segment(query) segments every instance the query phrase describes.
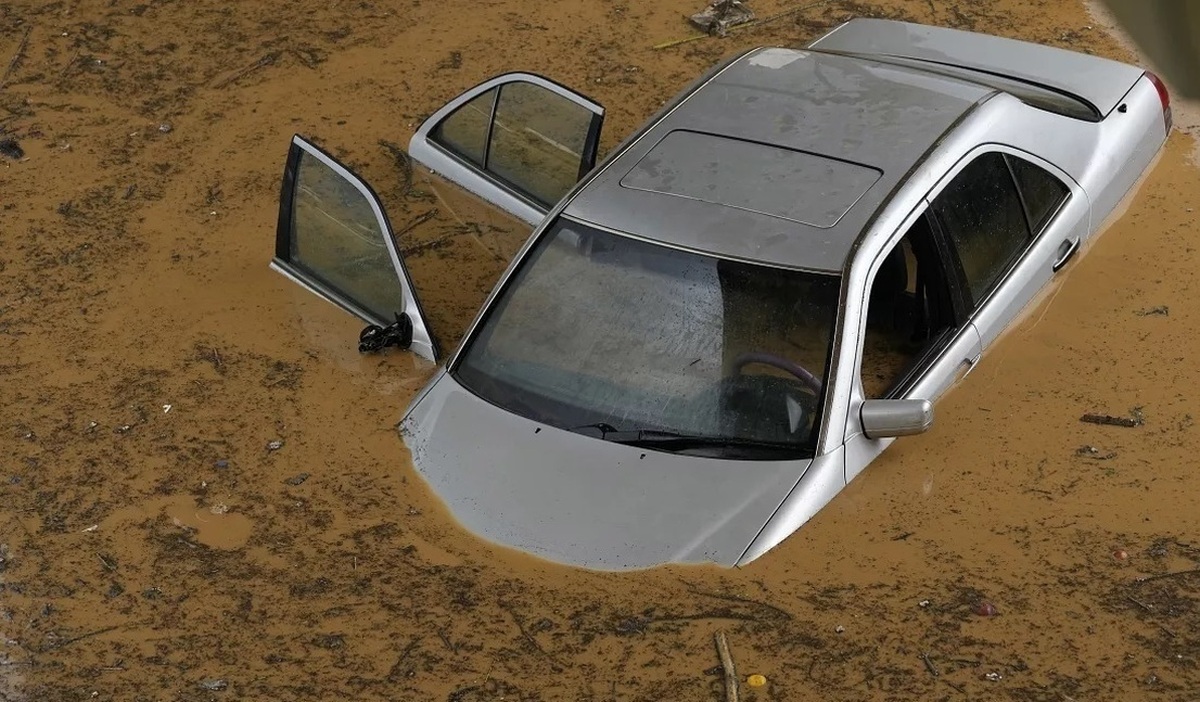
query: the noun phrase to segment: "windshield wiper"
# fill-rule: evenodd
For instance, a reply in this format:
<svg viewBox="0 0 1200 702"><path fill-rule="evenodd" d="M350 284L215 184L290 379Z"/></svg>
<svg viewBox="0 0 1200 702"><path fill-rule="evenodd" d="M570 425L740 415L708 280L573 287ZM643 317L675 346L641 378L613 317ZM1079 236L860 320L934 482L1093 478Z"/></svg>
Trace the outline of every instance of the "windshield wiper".
<svg viewBox="0 0 1200 702"><path fill-rule="evenodd" d="M791 443L765 441L736 437L685 434L666 430L646 429L621 430L603 422L572 427L572 430L619 444L670 451L680 451L698 448L743 448L796 451L800 448ZM596 432L584 432L580 429Z"/></svg>

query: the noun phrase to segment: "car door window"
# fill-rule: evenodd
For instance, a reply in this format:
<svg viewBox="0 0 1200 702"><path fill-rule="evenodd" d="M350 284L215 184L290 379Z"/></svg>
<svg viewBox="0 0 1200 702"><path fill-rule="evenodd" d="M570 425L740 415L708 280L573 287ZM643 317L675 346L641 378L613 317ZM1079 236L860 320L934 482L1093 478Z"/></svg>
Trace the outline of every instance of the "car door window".
<svg viewBox="0 0 1200 702"><path fill-rule="evenodd" d="M489 132L491 126L496 99L499 89L495 88L472 99L450 115L437 125L433 138L452 151L480 167L484 166Z"/></svg>
<svg viewBox="0 0 1200 702"><path fill-rule="evenodd" d="M532 74L514 73L493 78L454 99L424 122L410 141L410 156L476 195L531 224L538 224L550 209L594 166L604 112L600 105L549 80Z"/></svg>
<svg viewBox="0 0 1200 702"><path fill-rule="evenodd" d="M591 112L560 95L528 83L513 83L502 87L496 106L486 169L527 192L544 205L552 206L580 179L586 144L593 116Z"/></svg>
<svg viewBox="0 0 1200 702"><path fill-rule="evenodd" d="M1040 233L1068 196L1070 191L1066 185L1051 173L1024 159L1011 155L1006 156L1025 205L1031 231L1035 234Z"/></svg>
<svg viewBox="0 0 1200 702"><path fill-rule="evenodd" d="M412 327L411 348L421 355L435 361L437 350L425 322L425 316L416 299L409 275L398 253L388 220L374 191L354 173L319 148L296 135L293 140L285 172L276 237L276 253L271 265L307 288L375 325L385 327L406 318Z"/></svg>
<svg viewBox="0 0 1200 702"><path fill-rule="evenodd" d="M972 302L978 306L1025 249L1031 240L1024 209L1003 154L992 152L980 156L967 165L933 201L932 207L954 247Z"/></svg>
<svg viewBox="0 0 1200 702"><path fill-rule="evenodd" d="M951 289L928 215L921 215L885 257L871 284L869 293L861 372L864 394L870 399L895 396L916 377L956 326Z"/></svg>

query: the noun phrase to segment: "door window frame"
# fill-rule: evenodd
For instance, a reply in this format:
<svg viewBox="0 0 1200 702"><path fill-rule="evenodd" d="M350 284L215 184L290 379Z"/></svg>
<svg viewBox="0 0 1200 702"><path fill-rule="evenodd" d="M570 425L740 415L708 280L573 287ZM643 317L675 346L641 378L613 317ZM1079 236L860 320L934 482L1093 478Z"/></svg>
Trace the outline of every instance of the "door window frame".
<svg viewBox="0 0 1200 702"><path fill-rule="evenodd" d="M295 200L301 158L313 157L355 188L369 204L380 228L384 244L398 280L403 297L401 310L396 311L408 316L413 325L413 336L410 348L419 355L435 362L440 354L438 345L427 325L427 317L414 290L409 273L396 245L393 229L380 199L368 182L326 151L297 134L293 136L282 182L276 233L275 252L270 267L310 291L373 325L386 326L394 323L396 319L381 319L324 279L320 273L299 261L293 260L292 243L295 232Z"/></svg>
<svg viewBox="0 0 1200 702"><path fill-rule="evenodd" d="M972 300L969 290L969 285L956 248L946 232L944 236L950 258L948 272L958 279L957 286L961 292L970 318L989 303L1008 283L1012 273L1030 253L1036 243L1052 226L1074 196L1073 180L1059 169L1034 155L1020 149L999 143L988 143L977 146L960 158L929 192L925 198L931 217L944 232L945 228L932 205L936 199L966 167L982 156L991 153L1000 154L1004 159L1010 182L1018 196L1029 237L1023 247L1013 255L986 294L977 302ZM1066 187L1067 194L1034 232L1028 205L1008 158L1020 158L1050 174Z"/></svg>
<svg viewBox="0 0 1200 702"><path fill-rule="evenodd" d="M504 86L515 83L532 84L568 100L592 113L574 186L595 166L605 111L602 105L551 79L533 73L515 72L497 76L474 87L447 103L422 123L410 141L409 152L413 158L447 178L532 225L537 226L556 203L546 203L518 185L502 177L438 141L433 135L439 126L463 105L495 88L484 151L484 164L488 158L497 104Z"/></svg>
<svg viewBox="0 0 1200 702"><path fill-rule="evenodd" d="M881 399L903 399L923 378L926 373L970 323L969 295L963 286L964 280L952 267L954 255L952 246L927 200L922 199L897 228L886 244L881 247L868 268L859 323L858 336L859 340L856 358L854 381L862 398L868 399L862 381L863 368L867 339L866 333L873 287L887 257L897 248L922 217L927 219L932 240L950 300L953 325L945 330L917 356Z"/></svg>

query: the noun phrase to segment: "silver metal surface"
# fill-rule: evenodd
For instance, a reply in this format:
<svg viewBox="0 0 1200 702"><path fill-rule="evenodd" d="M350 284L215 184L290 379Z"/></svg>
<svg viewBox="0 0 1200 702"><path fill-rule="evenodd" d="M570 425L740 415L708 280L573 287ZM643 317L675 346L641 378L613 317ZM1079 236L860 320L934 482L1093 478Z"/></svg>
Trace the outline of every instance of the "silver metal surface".
<svg viewBox="0 0 1200 702"><path fill-rule="evenodd" d="M993 92L977 85L869 61L791 49L763 49L744 56L699 90L610 164L567 205L565 212L583 220L706 253L811 270L840 271L866 223L910 170L958 119ZM882 175L831 228L819 228L697 199L685 199L622 186L622 181L671 131L694 131L832 158L878 170ZM798 202L796 208L821 208L825 194L808 183L811 176L798 167L774 175L793 178L808 187L797 187L788 195ZM755 183L760 173L751 163L718 164L720 178ZM702 167L704 154L697 154L695 166Z"/></svg>
<svg viewBox="0 0 1200 702"><path fill-rule="evenodd" d="M667 134L620 182L622 187L696 200L785 219L812 227L827 228L834 226L882 175L877 169L810 153L754 142L683 130L676 130ZM753 177L742 178L730 177L731 173L754 173Z"/></svg>
<svg viewBox="0 0 1200 702"><path fill-rule="evenodd" d="M1107 115L1144 71L1137 67L1078 52L1005 38L958 30L885 20L859 18L846 23L813 44L811 48L917 59L985 71L1045 85L1079 96L1096 107L1101 115Z"/></svg>
<svg viewBox="0 0 1200 702"><path fill-rule="evenodd" d="M871 439L891 438L919 434L925 432L932 426L934 413L932 401L921 399L875 399L863 401L860 406L860 419L864 434Z"/></svg>
<svg viewBox="0 0 1200 702"><path fill-rule="evenodd" d="M980 356L1046 286L1067 246L1085 246L1160 151L1167 134L1156 90L1139 69L1098 58L959 32L946 34L872 20L848 33L844 26L817 44L866 53L888 47L920 60L948 61L1063 86L1108 110L1107 118L1093 123L1030 106L1013 96L960 79L853 57L785 49L764 49L739 57L628 141L555 209L601 227L670 246L771 265L841 272L844 283L818 455L814 460L780 463L726 461L635 449L542 426L485 403L458 385L450 371L435 378L401 423L418 468L466 526L498 541L566 562L601 568L641 567L670 561L748 564L800 527L889 445L893 436L922 425L931 402L976 365ZM885 256L955 174L972 159L991 150L1018 155L1048 170L1067 185L1071 195L992 291L908 386L900 404L876 404L862 393L861 368L868 290ZM760 203L747 188L759 175L755 160L735 154L711 164L688 149L654 151L680 130L869 166L883 174L850 205L846 182L837 182L831 197L845 207L831 227L810 226L835 219L803 171L812 163L778 161L771 177L796 179L795 203ZM506 281L545 225L541 226L505 274ZM476 192L494 202L504 198L486 185Z"/></svg>
<svg viewBox="0 0 1200 702"><path fill-rule="evenodd" d="M399 426L417 469L465 527L487 538L556 561L603 570L644 568L668 562L734 565L808 467L809 461L737 461L681 455L618 444L548 426L496 408L467 391L450 375L443 375L426 393Z"/></svg>
<svg viewBox="0 0 1200 702"><path fill-rule="evenodd" d="M513 83L529 83L545 89L583 107L596 115L604 116L603 106L540 76L528 73L514 72L498 76L476 86L447 103L424 122L409 141L409 153L412 158L449 180L463 187L502 209L536 227L547 215L547 209L530 198L523 195L433 142L429 137L434 128L448 115L476 97L498 86Z"/></svg>
<svg viewBox="0 0 1200 702"><path fill-rule="evenodd" d="M335 159L329 156L299 136L293 136L293 145L304 150L307 155L319 161L358 190L369 204L383 235L384 243L400 284L403 296L403 311L413 323L412 351L436 363L435 346L422 313L407 271L396 247L392 230L377 198L365 182ZM275 270L285 273L288 277L301 283L308 289L355 314L366 321L377 324L379 320L374 320L364 314L357 306L326 287L305 279L294 270L285 270L276 264Z"/></svg>

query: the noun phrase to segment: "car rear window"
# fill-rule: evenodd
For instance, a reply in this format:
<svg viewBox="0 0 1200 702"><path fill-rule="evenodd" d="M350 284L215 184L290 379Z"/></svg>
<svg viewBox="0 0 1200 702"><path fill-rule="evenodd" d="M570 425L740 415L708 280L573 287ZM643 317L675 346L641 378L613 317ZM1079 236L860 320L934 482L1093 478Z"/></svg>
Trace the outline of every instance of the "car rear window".
<svg viewBox="0 0 1200 702"><path fill-rule="evenodd" d="M964 168L933 202L933 209L953 243L974 304L980 304L1000 278L1028 245L1030 238L1025 212L1002 153L991 152L979 156Z"/></svg>
<svg viewBox="0 0 1200 702"><path fill-rule="evenodd" d="M1030 228L1035 236L1042 230L1066 199L1069 193L1068 187L1052 174L1030 162L1008 154L1007 158L1024 201L1029 219Z"/></svg>

